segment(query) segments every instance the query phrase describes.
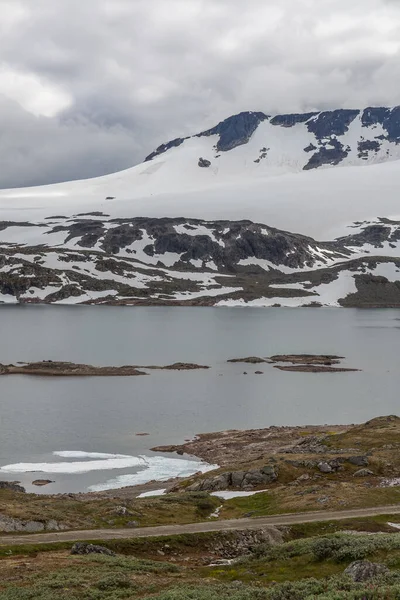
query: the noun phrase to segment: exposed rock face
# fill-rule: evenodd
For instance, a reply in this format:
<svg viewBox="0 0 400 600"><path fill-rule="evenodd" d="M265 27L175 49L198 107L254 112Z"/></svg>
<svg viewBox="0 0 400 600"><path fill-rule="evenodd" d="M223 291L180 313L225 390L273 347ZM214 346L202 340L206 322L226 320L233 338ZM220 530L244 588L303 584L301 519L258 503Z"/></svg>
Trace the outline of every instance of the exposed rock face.
<svg viewBox="0 0 400 600"><path fill-rule="evenodd" d="M26 491L24 487L23 487L17 482L0 481L0 489L11 490L9 491L25 493Z"/></svg>
<svg viewBox="0 0 400 600"><path fill-rule="evenodd" d="M138 305L160 304L213 305L220 302L246 303L261 299L268 305L299 304L305 306L319 306L319 291L330 285L338 290L335 303L345 306L400 306L400 258L384 258L381 248L400 246L400 222L381 219L376 224L357 224L357 232L333 242L317 242L309 237L278 230L259 223L247 221L209 221L179 218L111 218L102 216L78 216L39 223L0 223L0 228L8 234L9 228L21 226L35 230L38 236L33 247L0 245L0 292L3 301L26 303L56 303L66 301L73 303L131 304ZM343 275L349 276L349 294L344 293L339 281ZM399 273L399 281L389 281L383 274L389 272ZM378 257L371 256L371 247L380 248ZM354 258L356 251L365 252L365 256Z"/></svg>
<svg viewBox="0 0 400 600"><path fill-rule="evenodd" d="M353 109L341 109L319 112L310 112L302 114L282 114L271 117L261 112L243 112L229 117L211 129L192 136L193 138L207 136L220 136L214 148L218 152L227 152L239 146L247 144L255 131L266 120L270 126L276 127L293 128L303 126L310 135L312 142L303 149L305 153L314 152L302 167L306 170L317 168L327 165L336 165L341 163L348 155L351 149L342 139L354 123L356 138L354 150L358 151L357 155L361 162L373 157L379 156L383 158L385 145L382 149L382 142L397 144L400 140L400 107L389 108L381 107L375 108L369 107L363 110ZM184 143L189 137L175 139L159 147L145 159L150 160ZM268 155L261 148L261 155L254 162L258 163ZM361 123L355 124L357 118Z"/></svg>
<svg viewBox="0 0 400 600"><path fill-rule="evenodd" d="M208 160L203 158L199 158L198 165L199 167L203 168L207 168L211 166L211 162Z"/></svg>
<svg viewBox="0 0 400 600"><path fill-rule="evenodd" d="M367 581L375 577L389 572L389 569L385 565L377 563L373 563L367 560L360 560L352 563L345 569L344 574L350 577L354 582L360 582Z"/></svg>
<svg viewBox="0 0 400 600"><path fill-rule="evenodd" d="M71 554L74 555L100 554L111 556L117 556L114 552L102 546L98 545L91 544L79 542L74 544L71 550Z"/></svg>
<svg viewBox="0 0 400 600"><path fill-rule="evenodd" d="M214 477L202 479L186 488L189 491L221 491L230 488L238 488L248 490L253 489L256 487L272 483L278 479L278 471L276 466L267 465L260 469L255 469L247 471L240 471L223 473Z"/></svg>
<svg viewBox="0 0 400 600"><path fill-rule="evenodd" d="M213 554L228 559L236 558L247 554L259 545L267 543L273 545L278 544L283 542L283 536L281 531L275 527L271 526L263 529L255 530L247 530L234 532L221 533L218 539L225 538L212 546Z"/></svg>
<svg viewBox="0 0 400 600"><path fill-rule="evenodd" d="M349 155L350 147L346 147L339 141L335 139L331 139L328 146L323 146L316 152L312 155L308 163L302 168L305 170L315 169L323 165L337 165Z"/></svg>
<svg viewBox="0 0 400 600"><path fill-rule="evenodd" d="M359 110L345 109L339 109L331 111L325 111L318 114L318 116L311 118L307 121L307 130L315 133L316 137L320 140L329 136L338 135L342 135L347 132L352 121L358 116L360 112Z"/></svg>
<svg viewBox="0 0 400 600"><path fill-rule="evenodd" d="M292 127L297 124L306 122L310 119L318 114L317 112L308 112L310 113L294 114L285 114L276 116L270 119L270 123L273 125L277 125L285 127Z"/></svg>
<svg viewBox="0 0 400 600"><path fill-rule="evenodd" d="M216 145L216 149L218 152L231 150L236 147L247 143L259 124L261 122L268 118L263 112L244 112L230 117L221 122L216 126L204 132L200 133L197 137L209 136L214 135L219 135L219 139Z"/></svg>
<svg viewBox="0 0 400 600"><path fill-rule="evenodd" d="M157 149L145 158L145 162L149 161L170 149L176 147L180 146L187 138L177 138L165 144L160 145Z"/></svg>
<svg viewBox="0 0 400 600"><path fill-rule="evenodd" d="M45 531L61 531L69 528L65 525L54 520L23 520L3 515L0 514L0 532L10 533L15 532L35 533Z"/></svg>

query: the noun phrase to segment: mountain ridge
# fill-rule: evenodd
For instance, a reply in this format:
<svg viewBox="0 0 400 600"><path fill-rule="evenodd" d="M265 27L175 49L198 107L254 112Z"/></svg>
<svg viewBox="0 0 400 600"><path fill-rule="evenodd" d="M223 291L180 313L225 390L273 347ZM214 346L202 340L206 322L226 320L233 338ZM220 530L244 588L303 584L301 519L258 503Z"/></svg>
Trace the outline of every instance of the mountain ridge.
<svg viewBox="0 0 400 600"><path fill-rule="evenodd" d="M347 133L355 120L359 119L361 126L357 142L358 158L367 161L371 154L377 155L382 148L383 142L396 145L400 144L400 105L391 108L383 107L368 107L364 109L338 109L327 111L286 114L272 116L261 112L246 111L233 115L222 121L212 128L193 135L175 139L161 145L144 159L146 163L174 148L178 148L188 140L204 137L217 136L218 138L213 148L217 153L213 158L219 158L218 153L227 152L248 143L251 137L262 123L266 122L274 127L293 128L300 125L307 129L310 134L314 135L314 140L310 140L310 144L302 149L307 153L315 151L303 166L304 170L317 168L323 165L337 165L348 156L351 149L348 144L344 144L338 139ZM271 149L264 146L260 151L261 155L253 160L258 163L263 159L268 159L268 151ZM369 139L365 139L362 132L371 134L371 127L380 130ZM390 148L385 147L386 155L390 157ZM269 135L265 135L266 143ZM400 157L398 152L396 158Z"/></svg>
<svg viewBox="0 0 400 600"><path fill-rule="evenodd" d="M262 306L329 306L400 307L400 218L397 191L400 187L400 108L369 108L360 110L342 109L331 111L269 116L257 111L233 115L208 130L163 144L143 163L125 171L93 179L29 188L0 190L0 303Z"/></svg>

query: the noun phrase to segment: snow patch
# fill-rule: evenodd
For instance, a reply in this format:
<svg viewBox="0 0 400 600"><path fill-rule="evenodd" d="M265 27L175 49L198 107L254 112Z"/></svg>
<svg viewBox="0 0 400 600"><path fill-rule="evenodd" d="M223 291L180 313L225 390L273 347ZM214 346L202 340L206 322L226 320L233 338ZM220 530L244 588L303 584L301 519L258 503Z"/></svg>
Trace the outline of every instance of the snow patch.
<svg viewBox="0 0 400 600"><path fill-rule="evenodd" d="M164 488L165 489L151 490L153 491L144 492L137 496L137 498L143 498L160 496L165 494L167 490Z"/></svg>
<svg viewBox="0 0 400 600"><path fill-rule="evenodd" d="M263 493L267 491L268 490L260 490L256 491L223 491L213 492L211 495L227 500L235 498L238 498L251 496L259 493Z"/></svg>

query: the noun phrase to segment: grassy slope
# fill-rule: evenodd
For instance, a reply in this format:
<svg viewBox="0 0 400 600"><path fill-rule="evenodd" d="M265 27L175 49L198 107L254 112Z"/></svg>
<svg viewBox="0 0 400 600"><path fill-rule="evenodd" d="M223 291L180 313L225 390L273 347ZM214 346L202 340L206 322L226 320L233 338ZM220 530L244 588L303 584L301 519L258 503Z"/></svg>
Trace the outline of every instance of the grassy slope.
<svg viewBox="0 0 400 600"><path fill-rule="evenodd" d="M299 600L303 598L344 599L365 598L378 600L400 598L400 534L368 535L334 534L334 529L386 530L387 526L379 519L366 519L357 521L303 525L291 528L287 534L288 542L275 546L265 545L257 546L250 555L227 567L206 567L202 565L206 557L210 560L213 546L220 541L220 534L205 534L146 540L130 540L106 541L104 545L121 553L117 558L98 556L71 556L66 548L47 547L2 549L3 558L0 562L0 600L106 600L152 598L159 600L213 600L217 599L242 600ZM389 575L379 581L366 585L353 584L341 575L350 562L359 558L386 563L390 570ZM367 590L369 595L356 595Z"/></svg>

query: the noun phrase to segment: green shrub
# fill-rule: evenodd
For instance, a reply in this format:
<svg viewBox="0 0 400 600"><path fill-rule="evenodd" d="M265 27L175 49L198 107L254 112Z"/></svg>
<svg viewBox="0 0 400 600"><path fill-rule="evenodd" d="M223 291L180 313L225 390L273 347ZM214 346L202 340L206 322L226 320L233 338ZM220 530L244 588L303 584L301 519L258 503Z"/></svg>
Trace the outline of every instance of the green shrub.
<svg viewBox="0 0 400 600"><path fill-rule="evenodd" d="M321 561L328 559L333 557L334 553L340 549L343 542L340 538L330 537L328 538L324 538L316 539L312 545L311 550L315 559Z"/></svg>

